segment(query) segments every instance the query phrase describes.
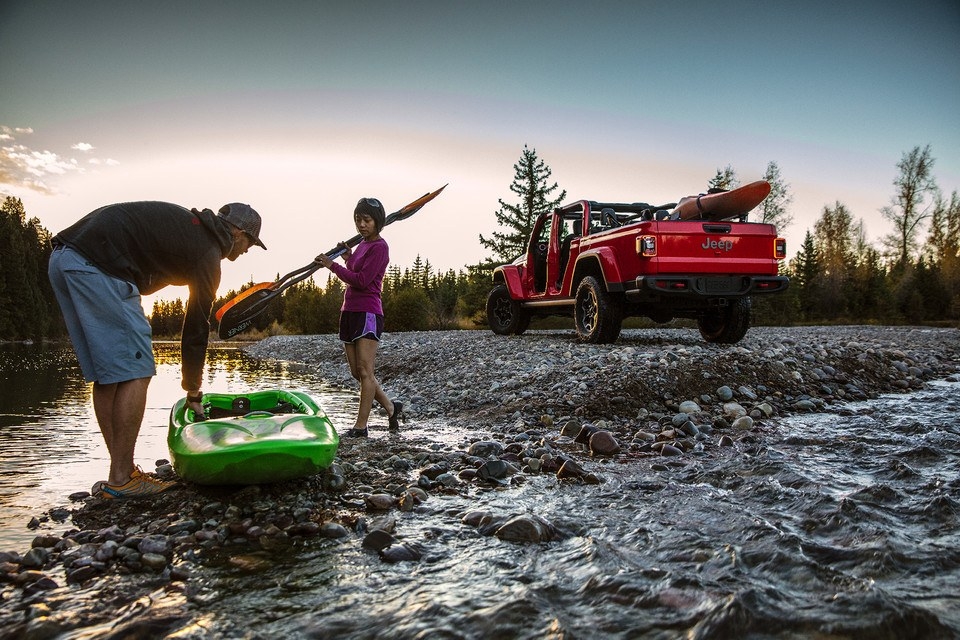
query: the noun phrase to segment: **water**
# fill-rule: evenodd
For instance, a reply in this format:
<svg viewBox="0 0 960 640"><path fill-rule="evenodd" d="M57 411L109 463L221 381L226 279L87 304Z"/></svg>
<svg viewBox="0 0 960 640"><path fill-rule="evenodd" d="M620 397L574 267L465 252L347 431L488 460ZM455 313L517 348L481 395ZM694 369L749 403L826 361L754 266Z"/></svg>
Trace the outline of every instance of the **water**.
<svg viewBox="0 0 960 640"><path fill-rule="evenodd" d="M93 412L91 386L85 382L70 346L0 344L0 550L26 550L35 536L44 532L62 533L67 527L54 521L43 522L38 529L27 529L29 520L56 505L70 506L67 496L78 491L88 491L94 482L105 479L109 466L109 458ZM337 425L354 418L356 405L353 395L333 390L301 367L294 378L286 364L259 362L246 357L235 345L210 349L204 380L205 388L232 393L273 387L304 388L321 400L325 410ZM149 386L145 412L134 460L146 470L153 470L157 459L169 459L166 438L171 404L181 397L179 343L157 342L154 347L158 373Z"/></svg>
<svg viewBox="0 0 960 640"><path fill-rule="evenodd" d="M960 420L960 384L938 382L926 390L846 406L842 415L803 415L780 422L730 448L676 458L636 458L604 463L583 458L583 464L606 480L602 485L569 485L543 474L506 489L471 487L453 495L434 494L413 513L396 513L398 538L422 544L426 556L418 563L386 564L352 538L345 541L318 539L279 554L253 550L244 558L213 556L195 568L189 595L157 594L150 606L156 611L167 607L187 616L197 637L376 637L385 633L397 638L813 638L951 638L960 636ZM106 462L87 395L68 352L34 347L5 350L6 362L20 362L20 378L6 371L0 395L0 548L19 548L34 535L23 522L97 480ZM205 387L235 391L274 386L305 388L319 395L336 424L352 424L355 396L323 388L322 381L307 371L251 361L234 349L214 350ZM540 545L519 545L484 536L460 520L465 512L477 509L504 514L536 513L565 532L562 540ZM144 467L165 454L166 413L179 392L179 365L163 348L137 453ZM448 446L465 436L447 425L413 425L414 430L430 429ZM119 614L119 618L144 616L142 602ZM74 637L94 637L103 629L87 628ZM54 532L67 527L48 522Z"/></svg>

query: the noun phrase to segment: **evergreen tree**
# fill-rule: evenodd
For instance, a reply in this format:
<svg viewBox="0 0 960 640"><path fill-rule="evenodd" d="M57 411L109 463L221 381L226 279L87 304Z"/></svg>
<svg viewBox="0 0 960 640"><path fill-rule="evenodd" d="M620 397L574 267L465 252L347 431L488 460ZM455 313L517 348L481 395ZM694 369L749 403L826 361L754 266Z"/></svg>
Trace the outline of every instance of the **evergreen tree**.
<svg viewBox="0 0 960 640"><path fill-rule="evenodd" d="M770 193L760 206L760 222L774 224L782 235L784 229L793 223L793 215L787 210L793 199L789 192L789 185L784 182L779 168L776 162L770 161L763 177L771 186Z"/></svg>
<svg viewBox="0 0 960 640"><path fill-rule="evenodd" d="M27 221L24 207L20 198L6 197L0 208L0 339L15 339L38 338L47 335L52 325L54 303L46 272L49 256L49 233L41 227L36 217Z"/></svg>
<svg viewBox="0 0 960 640"><path fill-rule="evenodd" d="M949 203L939 195L931 217L930 231L927 241L925 254L929 257L930 263L938 269L945 290L950 299L946 316L952 319L960 319L960 202L957 191L953 191Z"/></svg>
<svg viewBox="0 0 960 640"><path fill-rule="evenodd" d="M854 240L852 216L846 206L837 201L833 208L824 207L821 216L815 223L814 233L820 270L819 277L819 289L821 293L819 298L820 312L824 317L834 320L845 316L847 312L848 291L853 263L852 249Z"/></svg>
<svg viewBox="0 0 960 640"><path fill-rule="evenodd" d="M722 169L718 168L716 174L708 183L708 189L729 190L736 188L740 184L735 171L730 164Z"/></svg>
<svg viewBox="0 0 960 640"><path fill-rule="evenodd" d="M801 320L810 321L818 315L817 304L819 293L817 289L821 270L819 257L813 235L808 229L800 250L791 262L790 268L791 274L791 288L796 288L798 310Z"/></svg>
<svg viewBox="0 0 960 640"><path fill-rule="evenodd" d="M562 204L566 196L566 190L561 191L555 199L550 195L559 188L557 183L549 184L552 173L551 169L537 156L535 149L531 150L525 145L520 159L514 166L515 173L514 179L509 188L521 200L516 204L509 204L499 199L500 209L495 213L498 225L506 231L494 231L488 239L480 234L480 242L483 247L492 251L493 255L487 261L487 266L493 266L512 261L526 252L531 232L537 217L540 213L551 210Z"/></svg>

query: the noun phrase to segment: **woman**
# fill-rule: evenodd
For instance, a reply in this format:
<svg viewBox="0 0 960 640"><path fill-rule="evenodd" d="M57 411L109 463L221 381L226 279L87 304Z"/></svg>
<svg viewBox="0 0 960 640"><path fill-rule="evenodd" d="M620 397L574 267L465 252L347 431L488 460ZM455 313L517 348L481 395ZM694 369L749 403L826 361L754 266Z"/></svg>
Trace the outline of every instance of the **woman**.
<svg viewBox="0 0 960 640"><path fill-rule="evenodd" d="M342 242L344 265L339 265L323 253L316 259L347 285L341 310L339 332L352 376L360 382L360 400L356 424L343 435L349 437L368 437L367 423L374 399L387 411L390 430L399 430L399 421L403 416L403 403L387 398L375 375L375 358L383 328L383 313L381 295L383 278L389 262L389 250L386 241L380 236L386 217L383 205L376 198L361 198L355 208L354 217L356 228L362 239L353 252Z"/></svg>

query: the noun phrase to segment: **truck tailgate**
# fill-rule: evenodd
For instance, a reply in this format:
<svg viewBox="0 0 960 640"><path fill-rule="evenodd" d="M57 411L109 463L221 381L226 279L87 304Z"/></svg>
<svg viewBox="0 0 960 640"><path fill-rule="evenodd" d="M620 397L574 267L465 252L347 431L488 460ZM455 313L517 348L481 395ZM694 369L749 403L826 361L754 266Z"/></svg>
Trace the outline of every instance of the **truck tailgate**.
<svg viewBox="0 0 960 640"><path fill-rule="evenodd" d="M778 274L778 262L774 256L776 233L774 225L753 223L690 221L654 221L652 231L658 235L657 254L647 266L648 273L698 273L774 275Z"/></svg>

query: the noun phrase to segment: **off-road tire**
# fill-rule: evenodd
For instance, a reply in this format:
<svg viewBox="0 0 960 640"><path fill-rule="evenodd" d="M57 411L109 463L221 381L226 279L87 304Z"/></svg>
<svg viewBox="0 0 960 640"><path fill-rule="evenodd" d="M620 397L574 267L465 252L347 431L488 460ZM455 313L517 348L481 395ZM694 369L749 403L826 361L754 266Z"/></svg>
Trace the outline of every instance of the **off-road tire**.
<svg viewBox="0 0 960 640"><path fill-rule="evenodd" d="M717 309L706 314L698 319L698 327L703 338L709 343L734 344L740 341L745 335L750 326L751 300L748 296L731 300L728 306Z"/></svg>
<svg viewBox="0 0 960 640"><path fill-rule="evenodd" d="M488 323L494 333L500 335L521 335L528 329L531 319L530 314L522 309L519 303L511 298L506 285L501 284L494 287L488 296L486 308Z"/></svg>
<svg viewBox="0 0 960 640"><path fill-rule="evenodd" d="M608 293L603 285L598 282L593 276L587 276L581 280L577 288L575 300L574 317L578 339L582 342L599 344L615 342L619 336L623 319L623 310L620 301Z"/></svg>

